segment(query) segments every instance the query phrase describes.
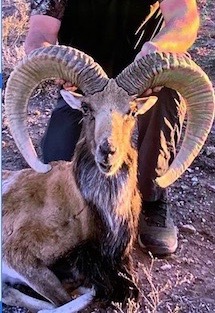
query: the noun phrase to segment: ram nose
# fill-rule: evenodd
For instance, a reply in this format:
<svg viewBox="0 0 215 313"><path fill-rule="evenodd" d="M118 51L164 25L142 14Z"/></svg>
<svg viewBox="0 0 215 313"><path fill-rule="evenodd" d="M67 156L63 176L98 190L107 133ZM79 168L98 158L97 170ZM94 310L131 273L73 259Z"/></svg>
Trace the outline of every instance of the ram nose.
<svg viewBox="0 0 215 313"><path fill-rule="evenodd" d="M103 155L105 158L112 155L116 153L117 148L111 143L107 140L109 139L105 139L101 144L99 147L101 155Z"/></svg>
<svg viewBox="0 0 215 313"><path fill-rule="evenodd" d="M117 150L117 149L112 143L107 140L109 139L105 139L99 146L98 154L98 158L99 164L104 171L109 171L111 167L111 161Z"/></svg>

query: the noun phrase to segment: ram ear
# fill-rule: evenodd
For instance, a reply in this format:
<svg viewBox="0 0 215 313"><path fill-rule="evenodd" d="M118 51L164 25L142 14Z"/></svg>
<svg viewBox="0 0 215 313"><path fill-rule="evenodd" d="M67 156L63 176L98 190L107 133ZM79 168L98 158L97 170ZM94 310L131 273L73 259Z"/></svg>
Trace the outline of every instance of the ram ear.
<svg viewBox="0 0 215 313"><path fill-rule="evenodd" d="M138 114L144 114L157 102L158 98L155 96L148 96L150 97L137 98L135 101L137 106L138 112Z"/></svg>
<svg viewBox="0 0 215 313"><path fill-rule="evenodd" d="M74 109L81 110L81 104L83 99L83 95L80 94L75 92L69 91L67 91L63 89L59 91L61 95L65 101L70 107Z"/></svg>

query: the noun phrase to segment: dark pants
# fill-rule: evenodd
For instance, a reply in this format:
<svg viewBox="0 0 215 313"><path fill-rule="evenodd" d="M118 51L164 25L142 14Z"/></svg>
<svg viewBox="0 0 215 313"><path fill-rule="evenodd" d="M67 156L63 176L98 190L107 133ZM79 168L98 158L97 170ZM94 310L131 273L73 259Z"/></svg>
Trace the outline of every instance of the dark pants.
<svg viewBox="0 0 215 313"><path fill-rule="evenodd" d="M154 107L145 114L139 118L139 144L138 148L139 154L139 188L144 200L149 201L154 201L161 198L163 190L157 186L153 182L156 177L164 174L173 160L176 154L176 146L179 141L186 110L186 105L183 99L174 91L164 87L159 93L158 100Z"/></svg>
<svg viewBox="0 0 215 313"><path fill-rule="evenodd" d="M73 155L76 144L79 138L82 126L81 124L82 114L79 110L74 110L66 103L62 97L58 99L56 108L53 110L52 115L47 128L44 136L41 143L44 163L48 163L54 161L61 160L70 161Z"/></svg>
<svg viewBox="0 0 215 313"><path fill-rule="evenodd" d="M138 145L139 155L139 186L143 200L152 201L158 200L162 195L163 191L152 182L157 176L161 176L168 168L174 157L176 152L176 145L179 139L186 109L185 103L180 98L176 92L167 88L163 88L158 95L158 101L154 107L138 119L139 135L139 141ZM81 120L82 116L79 111L71 109L61 97L56 107L53 111L48 127L42 142L42 147L44 162L48 162L56 160L71 160L77 142L81 131Z"/></svg>

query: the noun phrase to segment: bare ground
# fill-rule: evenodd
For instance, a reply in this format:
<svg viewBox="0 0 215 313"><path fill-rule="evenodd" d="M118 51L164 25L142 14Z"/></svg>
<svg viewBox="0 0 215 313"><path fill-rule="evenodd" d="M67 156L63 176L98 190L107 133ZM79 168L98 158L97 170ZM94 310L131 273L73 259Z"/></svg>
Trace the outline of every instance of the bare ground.
<svg viewBox="0 0 215 313"><path fill-rule="evenodd" d="M119 306L103 309L96 303L82 312L122 312L137 313L141 312L152 313L183 313L198 313L215 312L215 177L215 124L200 154L185 174L171 187L170 198L173 217L179 230L179 246L175 254L165 259L157 259L150 255L143 254L136 244L133 255L136 269L138 274L140 288L142 293L138 304L131 303L127 309L122 310ZM23 42L27 27L28 15L28 5L20 1L7 0L3 5L3 37L4 71L5 81L17 61L23 54ZM211 0L199 0L198 4L201 15L201 25L197 40L190 52L193 58L205 71L215 86L215 3ZM29 121L30 131L37 148L52 108L57 94L52 87L44 85L38 88L32 98L29 113ZM4 102L3 105L2 146L2 163L4 169L19 169L27 166L18 151L8 131L7 121L4 115ZM28 312L24 309L4 306L3 312L7 313Z"/></svg>

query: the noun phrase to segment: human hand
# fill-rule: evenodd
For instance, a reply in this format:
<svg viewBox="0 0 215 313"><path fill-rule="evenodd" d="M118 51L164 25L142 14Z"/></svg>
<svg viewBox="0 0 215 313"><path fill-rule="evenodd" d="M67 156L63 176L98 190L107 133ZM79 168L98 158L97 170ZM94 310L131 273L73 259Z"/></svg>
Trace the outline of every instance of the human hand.
<svg viewBox="0 0 215 313"><path fill-rule="evenodd" d="M70 82L68 81L66 81L62 79L57 79L56 78L55 83L62 86L63 88L64 89L68 91L72 91L73 92L77 90L77 87Z"/></svg>
<svg viewBox="0 0 215 313"><path fill-rule="evenodd" d="M152 42L149 41L149 42L144 43L144 44L141 49L139 53L136 55L135 60L137 60L147 55L148 54L158 51L160 51L156 44Z"/></svg>
<svg viewBox="0 0 215 313"><path fill-rule="evenodd" d="M160 92L163 87L164 86L158 86L156 87L147 89L144 93L139 96L142 97L147 97L153 95L151 94L155 94L159 92Z"/></svg>

